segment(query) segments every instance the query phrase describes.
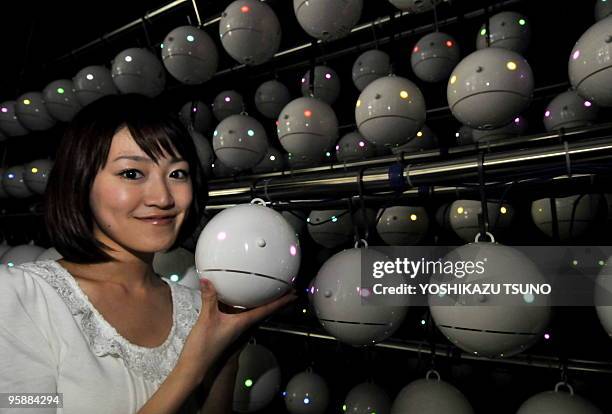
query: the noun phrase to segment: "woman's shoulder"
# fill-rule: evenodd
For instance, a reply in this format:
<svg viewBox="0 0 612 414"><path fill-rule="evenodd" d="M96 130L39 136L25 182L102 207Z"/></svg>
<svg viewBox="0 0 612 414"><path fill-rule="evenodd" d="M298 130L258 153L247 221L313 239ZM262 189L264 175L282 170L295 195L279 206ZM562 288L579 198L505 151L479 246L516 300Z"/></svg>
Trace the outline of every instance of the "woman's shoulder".
<svg viewBox="0 0 612 414"><path fill-rule="evenodd" d="M0 264L0 296L5 299L16 296L22 301L27 303L36 301L41 294L45 294L48 290L49 284L47 281L55 278L57 273L52 267L50 261L31 262L18 265L10 265Z"/></svg>

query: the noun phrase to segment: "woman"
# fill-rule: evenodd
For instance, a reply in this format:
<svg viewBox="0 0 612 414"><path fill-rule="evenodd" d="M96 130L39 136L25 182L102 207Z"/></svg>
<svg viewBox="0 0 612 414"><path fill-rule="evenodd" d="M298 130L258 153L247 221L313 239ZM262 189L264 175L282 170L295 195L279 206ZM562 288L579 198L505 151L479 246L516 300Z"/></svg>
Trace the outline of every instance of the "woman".
<svg viewBox="0 0 612 414"><path fill-rule="evenodd" d="M0 392L23 393L63 393L63 413L154 413L197 412L201 405L201 413L230 413L237 354L230 347L247 328L295 298L290 294L268 305L239 314L222 313L219 309L214 288L209 281L202 281L201 292L163 281L153 270L152 263L155 252L172 249L193 232L202 209L203 189L201 170L193 142L182 125L173 118L166 115L147 98L133 95L105 97L83 109L68 128L59 147L56 161L49 179L46 196L46 223L51 241L63 258L57 261L41 261L0 269ZM56 408L35 408L34 413L56 413Z"/></svg>

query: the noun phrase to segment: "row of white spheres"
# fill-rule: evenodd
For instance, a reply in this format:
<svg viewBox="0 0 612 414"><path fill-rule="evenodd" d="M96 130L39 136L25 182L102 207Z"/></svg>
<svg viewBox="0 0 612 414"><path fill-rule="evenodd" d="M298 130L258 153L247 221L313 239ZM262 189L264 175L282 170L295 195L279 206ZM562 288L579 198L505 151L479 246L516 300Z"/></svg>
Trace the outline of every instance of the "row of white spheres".
<svg viewBox="0 0 612 414"><path fill-rule="evenodd" d="M0 168L0 199L9 198L26 198L36 194L41 195L45 193L46 188L49 175L53 166L53 161L45 159L36 160L24 165L18 165L7 168Z"/></svg>
<svg viewBox="0 0 612 414"><path fill-rule="evenodd" d="M347 393L342 408L343 412L362 414L438 414L442 413L465 414L474 414L474 409L463 393L451 384L442 380L437 372L430 370L424 378L413 381L400 390L393 403L383 388L371 382L359 383ZM246 413L260 411L270 404L280 388L281 374L277 359L271 351L262 345L251 343L244 348L239 357L238 370L235 382L233 400L233 408L235 412ZM283 394L286 408L290 414L323 414L329 409L331 391L324 378L310 368L296 374L289 380ZM600 410L591 403L574 393L571 387L567 386L569 392L563 392L559 383L554 391L543 392L535 395L524 402L520 407L518 413L523 414L534 414L544 412L571 414L601 414Z"/></svg>

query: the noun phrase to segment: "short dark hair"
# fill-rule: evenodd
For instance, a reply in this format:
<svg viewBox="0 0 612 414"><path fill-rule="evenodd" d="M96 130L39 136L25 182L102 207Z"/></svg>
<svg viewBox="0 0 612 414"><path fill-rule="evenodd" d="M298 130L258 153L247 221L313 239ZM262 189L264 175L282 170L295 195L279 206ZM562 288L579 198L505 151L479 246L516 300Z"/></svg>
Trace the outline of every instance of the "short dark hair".
<svg viewBox="0 0 612 414"><path fill-rule="evenodd" d="M128 129L138 146L157 163L164 151L173 156L178 156L175 151L189 163L193 192L193 200L176 240L171 249L176 248L195 231L203 211L207 190L202 168L199 161L194 143L188 131L175 115L164 110L155 100L139 95L128 94L106 96L83 108L65 130L56 155L55 163L49 176L45 197L45 223L52 244L66 260L77 263L98 263L112 261L112 257L103 250L107 247L93 236L93 216L89 201L93 181L100 169L105 167L113 136L124 127Z"/></svg>

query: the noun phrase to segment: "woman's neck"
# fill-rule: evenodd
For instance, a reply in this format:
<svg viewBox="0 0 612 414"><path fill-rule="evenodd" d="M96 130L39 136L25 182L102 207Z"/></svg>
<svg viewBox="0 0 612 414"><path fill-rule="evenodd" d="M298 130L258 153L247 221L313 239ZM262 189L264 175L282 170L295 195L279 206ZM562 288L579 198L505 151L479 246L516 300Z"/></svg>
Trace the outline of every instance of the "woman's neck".
<svg viewBox="0 0 612 414"><path fill-rule="evenodd" d="M150 262L141 260L113 261L101 263L85 264L70 262L62 259L57 262L68 270L73 276L101 283L114 285L121 288L127 292L139 292L146 291L159 286L160 281L153 269L152 264L152 258Z"/></svg>

